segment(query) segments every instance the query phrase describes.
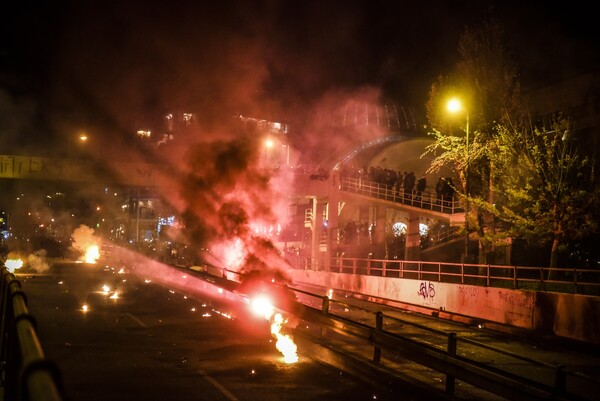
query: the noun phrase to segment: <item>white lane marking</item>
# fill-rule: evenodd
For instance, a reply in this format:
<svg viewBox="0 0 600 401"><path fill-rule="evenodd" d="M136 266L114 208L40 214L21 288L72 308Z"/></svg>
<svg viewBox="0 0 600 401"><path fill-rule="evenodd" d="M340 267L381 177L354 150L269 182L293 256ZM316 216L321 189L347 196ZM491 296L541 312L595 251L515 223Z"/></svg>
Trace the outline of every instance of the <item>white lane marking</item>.
<svg viewBox="0 0 600 401"><path fill-rule="evenodd" d="M129 317L140 326L144 328L145 328L149 327L141 320L135 316L130 313L126 313L127 316Z"/></svg>
<svg viewBox="0 0 600 401"><path fill-rule="evenodd" d="M227 398L231 401L238 401L237 397L215 379L208 375L205 371L201 370L198 370L198 372L202 376L209 382Z"/></svg>

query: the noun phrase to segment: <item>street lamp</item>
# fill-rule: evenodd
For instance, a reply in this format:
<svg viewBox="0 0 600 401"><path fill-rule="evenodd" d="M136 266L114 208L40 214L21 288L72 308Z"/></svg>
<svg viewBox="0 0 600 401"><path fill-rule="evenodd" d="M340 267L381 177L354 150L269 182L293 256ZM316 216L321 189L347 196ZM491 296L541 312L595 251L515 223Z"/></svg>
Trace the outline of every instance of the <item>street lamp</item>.
<svg viewBox="0 0 600 401"><path fill-rule="evenodd" d="M264 142L265 150L265 167L269 167L269 149L273 147L274 146L274 142L271 138L267 138Z"/></svg>
<svg viewBox="0 0 600 401"><path fill-rule="evenodd" d="M464 251L465 263L468 258L469 223L468 224L469 207L469 188L468 184L469 174L469 113L463 105L460 99L456 98L453 98L448 101L447 106L448 112L455 114L464 111L466 115L466 126L465 130L466 134L465 159L465 232L466 230L465 238Z"/></svg>
<svg viewBox="0 0 600 401"><path fill-rule="evenodd" d="M72 157L77 147L81 146L89 140L89 136L85 133L81 133L76 135L68 135L67 138L67 155L68 157ZM74 138L71 137L73 136Z"/></svg>

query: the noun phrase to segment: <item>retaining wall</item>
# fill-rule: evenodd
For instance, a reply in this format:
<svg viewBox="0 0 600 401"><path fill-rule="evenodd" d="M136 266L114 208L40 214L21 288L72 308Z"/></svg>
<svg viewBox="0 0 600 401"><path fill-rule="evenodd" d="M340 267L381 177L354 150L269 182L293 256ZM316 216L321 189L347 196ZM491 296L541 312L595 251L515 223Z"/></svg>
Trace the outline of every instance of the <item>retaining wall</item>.
<svg viewBox="0 0 600 401"><path fill-rule="evenodd" d="M540 334L558 336L600 345L600 298L591 296L506 289L395 278L383 278L379 277L306 270L291 270L290 274L294 282L314 285L376 297L438 311L458 314L480 320L534 331Z"/></svg>

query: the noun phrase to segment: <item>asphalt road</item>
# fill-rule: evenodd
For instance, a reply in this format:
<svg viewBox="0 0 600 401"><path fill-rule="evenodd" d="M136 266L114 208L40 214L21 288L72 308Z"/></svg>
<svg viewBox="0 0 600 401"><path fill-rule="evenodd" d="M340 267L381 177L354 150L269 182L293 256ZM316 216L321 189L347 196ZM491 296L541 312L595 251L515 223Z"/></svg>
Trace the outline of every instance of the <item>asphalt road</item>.
<svg viewBox="0 0 600 401"><path fill-rule="evenodd" d="M16 274L28 298L31 312L38 322L38 332L47 357L57 363L62 373L67 401L104 399L185 400L389 400L430 399L400 385L376 386L365 381L367 374L363 367L358 377L319 362L327 352L306 338L305 332L318 341L324 340L347 353L358 351L368 359L373 355L372 347L359 341L355 345L327 330L324 338L321 328L304 322L292 332L298 345L299 363L287 364L277 349L267 321L251 314L243 298L229 290L232 283L184 269L179 269L148 260L142 264L92 265L69 263L56 264L45 274ZM459 339L458 354L486 366L551 385L555 379L555 365L598 378L599 350L551 342L546 344L517 335L510 335L358 300L333 291L330 312L372 326L375 310L385 313L384 328L440 349L446 349L447 333L456 333ZM430 389L444 390L444 376L390 353L384 363L405 377L413 377ZM457 388L460 398L471 400L497 400L498 398L459 381ZM580 385L569 377L566 388L591 400L598 399L597 390L587 382ZM321 310L321 300L297 294L301 301ZM526 359L516 359L493 350L505 350ZM464 340L473 340L490 348L472 347ZM306 288L313 294L329 293L326 289ZM542 362L533 364L527 358Z"/></svg>
<svg viewBox="0 0 600 401"><path fill-rule="evenodd" d="M209 400L213 401L254 400L346 400L402 400L402 394L390 395L336 369L314 361L300 351L298 363L287 364L277 349L267 320L249 314L246 305L210 283L197 281L165 266L164 271L148 270L139 267L61 263L42 274L16 274L28 298L29 310L36 319L39 338L47 358L57 364L62 375L65 400L106 401L133 400ZM187 290L182 282L191 284Z"/></svg>

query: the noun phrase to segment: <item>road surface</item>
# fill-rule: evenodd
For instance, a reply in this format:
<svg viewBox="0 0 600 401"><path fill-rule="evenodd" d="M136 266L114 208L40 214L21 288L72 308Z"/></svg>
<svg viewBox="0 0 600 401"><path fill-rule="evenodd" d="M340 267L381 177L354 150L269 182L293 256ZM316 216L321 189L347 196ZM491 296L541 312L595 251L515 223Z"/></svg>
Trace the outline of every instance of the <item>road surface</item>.
<svg viewBox="0 0 600 401"><path fill-rule="evenodd" d="M298 363L287 364L277 349L267 321L247 314L245 305L224 297L217 287L205 288L206 293L176 289L157 283L156 277L146 277L131 267L62 263L41 274L16 274L28 298L30 311L37 321L38 334L47 358L56 363L60 369L66 400L111 401L142 399L146 401L182 400L242 401L247 400L383 400L393 398L336 369L314 361L300 353ZM181 272L164 271L164 275L173 273L187 279ZM393 399L403 400L396 394Z"/></svg>

